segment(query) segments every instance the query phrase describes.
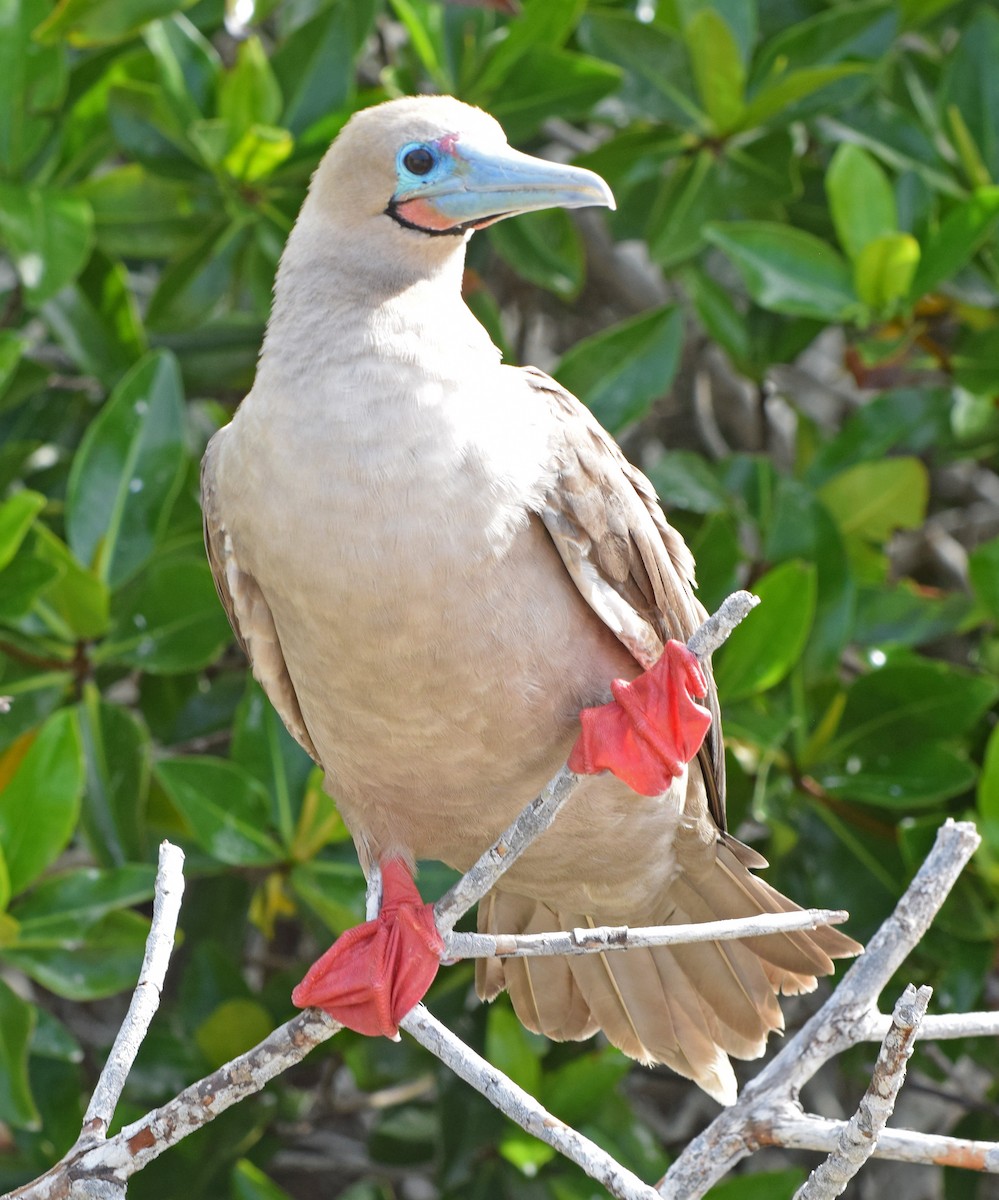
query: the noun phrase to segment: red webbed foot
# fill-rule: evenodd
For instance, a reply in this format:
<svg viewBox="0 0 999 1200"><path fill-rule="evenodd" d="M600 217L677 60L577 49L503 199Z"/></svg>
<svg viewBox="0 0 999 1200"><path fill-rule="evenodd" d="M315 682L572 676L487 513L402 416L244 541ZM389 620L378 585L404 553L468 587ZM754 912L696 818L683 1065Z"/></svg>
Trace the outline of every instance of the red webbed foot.
<svg viewBox="0 0 999 1200"><path fill-rule="evenodd" d="M652 796L664 793L698 751L711 724L711 714L692 699L707 693L706 681L695 655L682 644L670 639L657 663L632 682L619 679L611 681L612 703L580 712L582 731L568 759L569 769L584 775L609 770L639 794Z"/></svg>
<svg viewBox="0 0 999 1200"><path fill-rule="evenodd" d="M383 893L378 917L346 932L315 962L292 994L292 1002L299 1007L319 1007L348 1028L369 1035L397 1036L399 1021L419 1003L431 985L439 967L444 944L434 922L433 905L423 903L407 867L397 858L381 864Z"/></svg>

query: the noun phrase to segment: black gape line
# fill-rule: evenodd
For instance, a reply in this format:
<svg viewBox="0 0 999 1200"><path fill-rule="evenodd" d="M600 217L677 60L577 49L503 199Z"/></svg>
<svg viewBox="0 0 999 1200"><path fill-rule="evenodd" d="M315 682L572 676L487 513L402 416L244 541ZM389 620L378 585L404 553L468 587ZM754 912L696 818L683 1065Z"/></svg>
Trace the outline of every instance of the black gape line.
<svg viewBox="0 0 999 1200"><path fill-rule="evenodd" d="M483 218L443 229L434 229L422 226L405 218L398 210L398 202L393 198L388 204L384 212L402 227L435 237L440 236L462 236L467 232L482 228L510 214L506 212L497 213Z"/></svg>

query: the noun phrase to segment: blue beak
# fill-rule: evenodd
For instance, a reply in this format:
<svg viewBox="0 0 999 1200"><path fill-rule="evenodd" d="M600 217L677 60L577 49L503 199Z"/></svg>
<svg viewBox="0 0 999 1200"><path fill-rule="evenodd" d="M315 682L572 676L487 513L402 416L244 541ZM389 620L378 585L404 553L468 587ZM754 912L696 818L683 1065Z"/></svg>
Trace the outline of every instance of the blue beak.
<svg viewBox="0 0 999 1200"><path fill-rule="evenodd" d="M482 150L449 137L418 146L419 151L430 151L435 161L422 178L408 171L404 161L413 147L404 148L399 157L399 185L390 203L389 212L404 224L429 232L456 233L482 227L507 216L554 207L573 208L596 205L616 208L611 190L600 176L587 170L535 158L504 146Z"/></svg>

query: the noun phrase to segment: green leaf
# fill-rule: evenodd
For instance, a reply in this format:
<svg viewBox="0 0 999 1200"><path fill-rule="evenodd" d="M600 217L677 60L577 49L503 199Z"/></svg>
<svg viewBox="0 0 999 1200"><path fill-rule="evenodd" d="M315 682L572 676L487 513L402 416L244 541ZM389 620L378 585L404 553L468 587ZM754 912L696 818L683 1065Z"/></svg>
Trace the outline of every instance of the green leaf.
<svg viewBox="0 0 999 1200"><path fill-rule="evenodd" d="M199 670L212 663L231 640L232 634L214 587L209 565L203 558L179 553L154 559L148 568L118 591L112 601L111 626L105 641L95 648L93 655L96 662L133 666L152 673L175 674Z"/></svg>
<svg viewBox="0 0 999 1200"><path fill-rule="evenodd" d="M969 199L959 204L948 213L937 230L928 237L923 244L921 260L911 287L911 296L917 298L935 289L952 278L961 268L967 264L993 230L999 217L999 187L978 188Z"/></svg>
<svg viewBox="0 0 999 1200"><path fill-rule="evenodd" d="M289 880L294 893L336 935L362 921L365 908L365 879L358 864L315 859L307 863L297 865L292 869Z"/></svg>
<svg viewBox="0 0 999 1200"><path fill-rule="evenodd" d="M267 178L293 153L294 139L287 130L257 124L246 129L242 136L222 160L222 167L232 178L242 183L254 183Z"/></svg>
<svg viewBox="0 0 999 1200"><path fill-rule="evenodd" d="M35 305L43 303L74 279L81 271L90 253L92 242L92 214L88 204L78 197L54 190L20 186L8 183L0 183L0 244L5 246L15 266L29 300Z"/></svg>
<svg viewBox="0 0 999 1200"><path fill-rule="evenodd" d="M140 968L150 923L134 912L114 910L81 933L79 927L54 927L28 935L21 931L22 936L4 950L4 958L43 987L66 999L82 1002L102 998L134 987Z"/></svg>
<svg viewBox="0 0 999 1200"><path fill-rule="evenodd" d="M559 208L547 211L520 215L516 220L500 222L489 230L489 239L499 255L523 278L549 290L564 299L572 299L581 291L584 275L584 262L582 240L568 213Z"/></svg>
<svg viewBox="0 0 999 1200"><path fill-rule="evenodd" d="M219 88L217 112L237 134L249 129L253 125L278 125L282 107L281 90L259 38L254 35L239 44L234 66L223 75Z"/></svg>
<svg viewBox="0 0 999 1200"><path fill-rule="evenodd" d="M517 19L506 26L505 35L492 51L474 82L468 101L488 107L505 86L515 78L514 72L527 52L542 47L557 50L562 46L575 27L585 7L585 0L531 0Z"/></svg>
<svg viewBox="0 0 999 1200"><path fill-rule="evenodd" d="M145 857L145 809L149 783L150 755L149 736L136 719L123 708L103 701L95 687L87 685L80 709L81 728L86 759L86 782L81 823L95 857L106 864L120 864Z"/></svg>
<svg viewBox="0 0 999 1200"><path fill-rule="evenodd" d="M84 781L83 756L76 714L69 709L52 715L31 739L26 752L0 791L0 845L6 858L12 891L15 896L37 878L58 856L69 842L77 822ZM3 766L17 750L16 745L0 759L0 775L7 776Z"/></svg>
<svg viewBox="0 0 999 1200"><path fill-rule="evenodd" d="M971 583L978 601L994 621L999 622L999 537L979 546L969 557L969 571Z"/></svg>
<svg viewBox="0 0 999 1200"><path fill-rule="evenodd" d="M805 1170L793 1168L781 1171L771 1171L740 1175L713 1186L708 1194L710 1200L781 1200L792 1197L800 1185L805 1182Z"/></svg>
<svg viewBox="0 0 999 1200"><path fill-rule="evenodd" d="M51 12L50 0L8 0L2 7L0 45L0 176L16 179L44 144L54 123L56 111L66 86L67 73L65 49L61 46L42 46L32 36L34 29Z"/></svg>
<svg viewBox="0 0 999 1200"><path fill-rule="evenodd" d="M858 146L844 143L836 149L825 177L825 187L836 232L841 246L850 258L855 260L870 243L897 232L898 220L894 193L888 177L873 156Z"/></svg>
<svg viewBox="0 0 999 1200"><path fill-rule="evenodd" d="M691 451L665 451L646 472L652 482L665 509L679 508L693 513L709 513L725 511L728 503L728 494L703 457Z"/></svg>
<svg viewBox="0 0 999 1200"><path fill-rule="evenodd" d="M710 224L705 230L706 239L726 253L737 267L753 300L764 308L785 314L806 316L836 322L848 319L857 311L857 300L852 288L849 266L832 247L810 234L779 224L759 220Z"/></svg>
<svg viewBox="0 0 999 1200"><path fill-rule="evenodd" d="M847 538L857 537L882 544L896 529L917 527L925 517L929 486L926 468L917 458L899 457L858 464L842 472L820 488L818 495Z"/></svg>
<svg viewBox="0 0 999 1200"><path fill-rule="evenodd" d="M272 818L285 846L290 848L295 834L296 819L313 766L312 760L288 732L274 708L256 682L249 678L246 693L236 716L230 753L232 760L252 773L270 793L274 800Z"/></svg>
<svg viewBox="0 0 999 1200"><path fill-rule="evenodd" d="M42 43L54 43L63 39L75 46L96 46L122 41L139 31L146 23L191 5L195 0L60 0L48 18L34 33Z"/></svg>
<svg viewBox="0 0 999 1200"><path fill-rule="evenodd" d="M568 51L531 48L521 59L513 76L490 103L492 114L500 121L512 142L516 143L532 135L544 120L557 116L568 120L588 114L594 105L617 88L621 79L618 70L604 61Z"/></svg>
<svg viewBox="0 0 999 1200"><path fill-rule="evenodd" d="M276 1184L248 1159L240 1159L234 1167L230 1176L233 1200L291 1200L290 1195Z"/></svg>
<svg viewBox="0 0 999 1200"><path fill-rule="evenodd" d="M706 7L698 10L686 23L683 34L689 53L702 108L708 114L715 132L725 133L739 126L744 113L745 73L739 47L727 22L714 8Z"/></svg>
<svg viewBox="0 0 999 1200"><path fill-rule="evenodd" d="M730 291L701 269L690 265L681 273L680 278L684 288L694 305L697 315L709 336L722 347L737 367L746 367L750 358L750 334L746 317L740 312L733 301Z"/></svg>
<svg viewBox="0 0 999 1200"><path fill-rule="evenodd" d="M146 336L125 268L121 264L109 261L101 251L95 251L86 268L75 283L63 289L42 306L42 314L55 335L82 373L93 375L109 388L114 387L125 373L146 352ZM134 255L136 248L133 243L128 254Z"/></svg>
<svg viewBox="0 0 999 1200"><path fill-rule="evenodd" d="M805 68L788 73L768 82L755 93L745 107L740 124L744 129L766 124L776 117L787 119L788 109L799 102L812 97L818 102L818 94L833 84L845 79L867 73L870 68L858 63L845 63L839 65Z"/></svg>
<svg viewBox="0 0 999 1200"><path fill-rule="evenodd" d="M27 489L16 494L0 505L0 571L7 567L14 558L39 512L45 507L46 499L44 495ZM2 586L6 586L5 579Z"/></svg>
<svg viewBox="0 0 999 1200"><path fill-rule="evenodd" d="M529 1033L506 1003L490 1005L486 1023L485 1056L491 1064L502 1071L517 1084L534 1096L539 1090L542 1072L540 1058L547 1044L537 1035Z"/></svg>
<svg viewBox="0 0 999 1200"><path fill-rule="evenodd" d="M22 938L31 940L56 930L69 936L95 924L110 913L149 902L154 896L156 868L149 864L132 863L112 869L78 868L49 877L35 886L27 896L16 904L13 913L20 925Z"/></svg>
<svg viewBox="0 0 999 1200"><path fill-rule="evenodd" d="M999 725L992 730L986 746L981 774L979 778L977 794L977 808L984 824L987 841L994 850L999 848Z"/></svg>
<svg viewBox="0 0 999 1200"><path fill-rule="evenodd" d="M885 747L921 745L964 735L974 726L999 694L999 684L941 662L912 657L887 664L855 680L847 694L847 701L837 734L834 754L843 759L848 750L872 746L879 750Z"/></svg>
<svg viewBox="0 0 999 1200"><path fill-rule="evenodd" d="M784 678L801 657L813 622L817 598L816 570L813 564L790 560L774 568L752 586L762 603L732 634L716 658L715 673L719 694L725 704L772 688Z"/></svg>
<svg viewBox="0 0 999 1200"><path fill-rule="evenodd" d="M67 546L43 525L37 523L32 532L34 554L44 563L54 568L57 573L52 583L44 589L36 604L36 610L54 632L70 641L80 638L99 638L106 632L108 623L109 593L106 583L80 565Z"/></svg>
<svg viewBox="0 0 999 1200"><path fill-rule="evenodd" d="M895 233L880 237L867 243L856 259L854 266L854 285L860 299L878 314L889 314L897 303L909 294L921 255L919 243L909 234Z"/></svg>
<svg viewBox="0 0 999 1200"><path fill-rule="evenodd" d="M977 771L962 753L940 744L910 745L901 750L887 743L880 748L869 747L848 756L841 764L817 766L812 772L823 788L835 797L861 801L901 813L920 807L932 807L949 798L964 793L974 786Z"/></svg>
<svg viewBox="0 0 999 1200"><path fill-rule="evenodd" d="M282 861L281 848L266 830L270 819L270 803L265 789L246 771L232 763L219 759L193 756L161 760L153 770L175 806L185 818L199 844L219 862L240 866L265 865Z"/></svg>
<svg viewBox="0 0 999 1200"><path fill-rule="evenodd" d="M269 62L284 99L284 107L280 124L297 135L346 104L354 90L354 56L368 37L376 11L374 0L352 0L351 3L338 2L321 9L315 17L298 27L274 52Z"/></svg>
<svg viewBox="0 0 999 1200"><path fill-rule="evenodd" d="M34 1007L15 993L4 981L0 979L0 1120L14 1128L38 1129L42 1123L31 1092L28 1068L29 1050L35 1027L36 1015Z"/></svg>
<svg viewBox="0 0 999 1200"><path fill-rule="evenodd" d="M248 1050L268 1036L273 1028L273 1021L267 1010L257 1001L247 998L234 998L221 1004L194 1030L194 1038L199 1050L214 1070Z"/></svg>
<svg viewBox="0 0 999 1200"><path fill-rule="evenodd" d="M960 338L958 345L950 360L957 383L975 396L985 397L991 403L992 399L999 390L999 329L990 329L975 333L969 333Z"/></svg>
<svg viewBox="0 0 999 1200"><path fill-rule="evenodd" d="M136 572L153 554L182 480L185 463L183 390L177 362L169 352L159 351L145 358L125 377L87 431L74 460L67 491L67 532L70 545L79 560L93 564L99 578L115 586Z"/></svg>
<svg viewBox="0 0 999 1200"><path fill-rule="evenodd" d="M683 334L682 314L675 306L664 307L625 321L576 344L559 362L554 373L561 383L585 403L604 426L614 433L644 415L656 398L666 393L678 366Z"/></svg>

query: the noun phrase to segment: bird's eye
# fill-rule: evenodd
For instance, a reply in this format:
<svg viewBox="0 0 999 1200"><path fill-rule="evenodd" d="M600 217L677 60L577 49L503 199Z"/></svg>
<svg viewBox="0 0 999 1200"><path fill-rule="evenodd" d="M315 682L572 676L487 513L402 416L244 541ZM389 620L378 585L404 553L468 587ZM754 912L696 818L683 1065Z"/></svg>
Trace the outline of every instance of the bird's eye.
<svg viewBox="0 0 999 1200"><path fill-rule="evenodd" d="M423 146L418 146L406 153L403 159L403 165L412 175L423 176L429 173L435 164L435 157L429 149Z"/></svg>

